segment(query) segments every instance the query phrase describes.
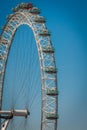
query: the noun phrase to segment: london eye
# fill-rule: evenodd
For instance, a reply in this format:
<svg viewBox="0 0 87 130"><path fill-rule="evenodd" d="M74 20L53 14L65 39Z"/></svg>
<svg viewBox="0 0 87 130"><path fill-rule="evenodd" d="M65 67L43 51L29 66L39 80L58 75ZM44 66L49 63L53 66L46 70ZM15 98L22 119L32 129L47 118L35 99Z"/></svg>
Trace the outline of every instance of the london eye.
<svg viewBox="0 0 87 130"><path fill-rule="evenodd" d="M57 71L54 54L55 51L52 45L52 42L50 37L51 33L48 30L45 24L46 22L45 18L42 16L40 16L40 10L31 3L22 3L13 8L13 14L8 15L6 25L2 27L2 32L0 38L0 126L1 130L57 130L58 108L58 99L57 76Z"/></svg>

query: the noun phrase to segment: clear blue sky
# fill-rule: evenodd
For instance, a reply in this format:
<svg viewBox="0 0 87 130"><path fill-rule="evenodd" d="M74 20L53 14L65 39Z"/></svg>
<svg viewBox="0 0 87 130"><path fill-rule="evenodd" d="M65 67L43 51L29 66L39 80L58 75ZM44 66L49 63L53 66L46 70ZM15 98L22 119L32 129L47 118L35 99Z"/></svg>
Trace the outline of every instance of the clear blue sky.
<svg viewBox="0 0 87 130"><path fill-rule="evenodd" d="M59 129L57 130L86 130L87 128L87 4L86 0L58 0L42 0L44 1L38 0L31 0L36 6L40 8L42 12L41 15L45 16L47 20L46 24L48 28L51 32L52 34L51 38L54 46L55 48L55 54L56 62L58 70L58 84L60 93L59 98L59 117L60 115L59 122ZM7 15L13 12L11 12L11 8L15 7L18 4L22 2L30 2L27 0L22 1L20 0L3 0L1 1L0 2L0 31L1 33L1 28L6 22L6 15Z"/></svg>

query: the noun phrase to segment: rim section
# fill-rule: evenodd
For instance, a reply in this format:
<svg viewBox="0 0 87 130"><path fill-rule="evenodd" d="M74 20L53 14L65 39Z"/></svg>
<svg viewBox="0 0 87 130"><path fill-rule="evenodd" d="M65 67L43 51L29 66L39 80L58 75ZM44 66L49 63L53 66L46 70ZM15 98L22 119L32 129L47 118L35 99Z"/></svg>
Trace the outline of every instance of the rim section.
<svg viewBox="0 0 87 130"><path fill-rule="evenodd" d="M42 90L42 111L41 126L41 130L57 130L57 124L58 114L57 116L58 108L58 99L57 80L57 73L54 56L54 50L52 46L50 38L50 34L45 25L45 21L43 22L39 22L39 21L35 19L41 17L37 14L30 13L28 10L22 9L20 9L12 15L11 16L8 20L6 24L3 28L3 30L0 39L0 49L1 47L0 54L0 101L1 99L0 108L1 110L2 102L3 90L4 76L6 67L6 63L8 58L9 53L11 44L17 29L20 25L27 24L32 30L33 31L36 42L38 53L40 65L41 74Z"/></svg>

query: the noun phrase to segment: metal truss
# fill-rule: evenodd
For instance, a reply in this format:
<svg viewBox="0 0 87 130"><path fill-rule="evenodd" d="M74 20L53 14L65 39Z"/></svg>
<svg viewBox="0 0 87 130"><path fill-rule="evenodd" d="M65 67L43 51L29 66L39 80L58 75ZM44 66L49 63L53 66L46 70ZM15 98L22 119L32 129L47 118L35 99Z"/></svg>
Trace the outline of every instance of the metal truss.
<svg viewBox="0 0 87 130"><path fill-rule="evenodd" d="M10 50L10 46L11 44L17 29L20 25L27 24L32 30L33 31L36 42L38 53L40 64L41 73L42 89L42 111L41 126L41 130L57 130L58 108L58 99L57 80L57 71L55 63L54 54L54 49L51 42L50 37L50 33L47 29L45 25L45 19L41 16L39 16L38 8L37 7L37 12L32 12L32 9L33 11L35 7L32 7L30 10L28 9L19 8L14 14L8 16L6 25L2 28L2 32L0 38L0 108L1 110L2 100L3 86L5 69L8 56Z"/></svg>

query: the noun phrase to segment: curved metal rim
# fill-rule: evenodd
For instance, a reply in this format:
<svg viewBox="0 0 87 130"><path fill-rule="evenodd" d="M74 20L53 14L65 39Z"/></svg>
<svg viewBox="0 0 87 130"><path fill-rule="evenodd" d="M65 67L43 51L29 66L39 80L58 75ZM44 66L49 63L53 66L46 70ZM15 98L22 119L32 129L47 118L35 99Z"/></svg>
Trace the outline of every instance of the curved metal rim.
<svg viewBox="0 0 87 130"><path fill-rule="evenodd" d="M46 118L46 114L48 114L54 112L56 115L58 111L58 97L57 95L55 96L50 97L44 94L46 92L47 88L51 88L49 87L48 86L52 83L50 82L54 82L55 84L56 90L57 88L57 76L56 74L52 74L52 75L45 72L44 69L47 67L54 66L55 68L55 64L54 55L52 52L51 56L48 54L46 54L42 51L43 47L44 46L52 46L50 41L50 37L49 36L43 37L44 36L39 36L39 31L43 29L47 29L46 28L44 23L39 24L34 22L34 19L36 16L27 12L21 12L19 11L17 12L10 18L5 26L5 27L1 35L1 39L3 37L3 33L4 34L6 29L10 23L11 22L15 23L15 21L19 22L17 23L14 30L12 30L12 35L11 35L9 40L8 41L9 47L7 55L7 58L4 64L5 64L3 77L2 80L2 89L1 104L2 104L3 88L4 78L6 66L6 64L8 57L10 49L11 44L14 37L14 35L16 31L16 30L19 26L23 24L27 24L32 30L34 34L35 38L38 51L39 58L40 64L41 73L42 87L42 117L41 126L41 130L46 130L48 126L49 129L52 129L49 126L49 121L50 123L53 121L51 121ZM53 119L54 128L53 126L52 130L57 130L57 119L56 119L54 121ZM49 104L51 104L54 103L55 107L56 108L51 111L52 107L50 110L51 105ZM49 65L47 66L48 59L44 59L46 58L50 58L49 57L51 58ZM50 103L46 104L45 104L44 100L48 101L48 99L50 99ZM48 85L47 83L46 85L46 81L49 80L50 80ZM44 44L46 41L47 39L47 45L45 45ZM38 31L38 26L40 26L39 30ZM49 106L49 111L48 109ZM21 20L22 18L22 22ZM13 26L12 24L11 26ZM7 34L9 34L8 32Z"/></svg>

